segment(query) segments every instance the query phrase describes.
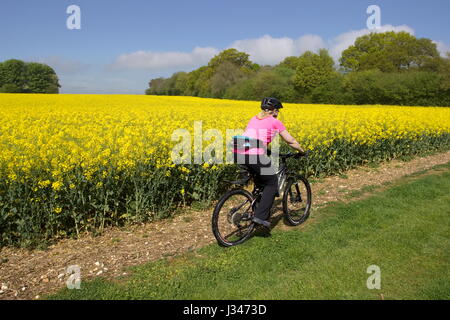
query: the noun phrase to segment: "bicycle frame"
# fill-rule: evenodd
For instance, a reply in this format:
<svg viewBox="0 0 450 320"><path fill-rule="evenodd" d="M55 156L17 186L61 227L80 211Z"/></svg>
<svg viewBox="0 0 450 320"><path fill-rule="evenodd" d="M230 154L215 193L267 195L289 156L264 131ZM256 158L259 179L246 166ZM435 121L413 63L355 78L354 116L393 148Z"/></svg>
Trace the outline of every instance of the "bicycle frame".
<svg viewBox="0 0 450 320"><path fill-rule="evenodd" d="M278 181L278 193L280 196L282 192L286 181L288 176L288 169L286 163L286 159L284 158L282 158L282 162L280 167L279 169L276 173Z"/></svg>
<svg viewBox="0 0 450 320"><path fill-rule="evenodd" d="M280 154L281 164L279 167L278 171L276 173L277 177L278 185L277 195L279 196L282 194L285 184L285 183L288 179L292 177L296 178L296 175L291 173L288 168L286 163L288 158L294 155L295 154ZM252 192L254 199L252 203L252 206L261 194L262 190L262 189L255 184L254 188ZM303 155L307 155L306 156L309 154L309 150L308 152ZM251 177L253 180L255 183L254 177Z"/></svg>
<svg viewBox="0 0 450 320"><path fill-rule="evenodd" d="M278 195L281 195L285 185L285 183L290 175L289 176L289 171L286 162L286 158L282 157L284 158L281 158L281 164L279 167L278 171L276 172L278 184ZM260 194L262 190L258 187L257 188L256 184L252 192L255 198L254 202Z"/></svg>

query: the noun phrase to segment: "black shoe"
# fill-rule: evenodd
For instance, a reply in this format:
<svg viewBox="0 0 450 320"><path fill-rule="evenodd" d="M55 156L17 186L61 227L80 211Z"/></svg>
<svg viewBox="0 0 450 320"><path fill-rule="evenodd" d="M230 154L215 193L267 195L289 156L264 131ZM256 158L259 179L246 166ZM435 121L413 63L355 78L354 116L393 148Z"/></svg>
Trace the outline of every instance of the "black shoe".
<svg viewBox="0 0 450 320"><path fill-rule="evenodd" d="M260 219L256 217L254 217L253 216L252 221L255 223L259 225L261 225L269 229L269 231L271 227L271 223L268 221Z"/></svg>
<svg viewBox="0 0 450 320"><path fill-rule="evenodd" d="M262 237L266 238L267 237L271 237L271 230L268 228L262 225L257 224L254 235L258 237Z"/></svg>

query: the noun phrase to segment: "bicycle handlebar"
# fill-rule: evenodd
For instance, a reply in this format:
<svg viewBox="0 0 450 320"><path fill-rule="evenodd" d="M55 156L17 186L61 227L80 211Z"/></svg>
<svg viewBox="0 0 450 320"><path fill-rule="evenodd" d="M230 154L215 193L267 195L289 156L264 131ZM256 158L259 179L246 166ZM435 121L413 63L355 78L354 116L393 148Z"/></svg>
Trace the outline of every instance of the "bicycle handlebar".
<svg viewBox="0 0 450 320"><path fill-rule="evenodd" d="M303 157L308 157L311 151L309 150L305 151L307 152L303 152L291 153L293 152L283 154L279 154L279 157L283 158L287 158L285 159L292 157L298 158Z"/></svg>

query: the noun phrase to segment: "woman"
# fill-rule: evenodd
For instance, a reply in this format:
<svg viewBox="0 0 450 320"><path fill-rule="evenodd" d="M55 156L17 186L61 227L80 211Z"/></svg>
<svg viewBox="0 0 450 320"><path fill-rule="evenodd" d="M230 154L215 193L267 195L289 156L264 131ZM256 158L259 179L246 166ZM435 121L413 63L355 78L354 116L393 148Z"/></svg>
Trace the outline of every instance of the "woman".
<svg viewBox="0 0 450 320"><path fill-rule="evenodd" d="M240 136L234 136L234 159L235 163L242 165L255 176L255 183L263 187L261 200L256 207L255 214L253 221L258 224L270 228L271 224L268 220L270 215L270 210L273 204L278 188L278 180L275 172L271 165L270 159L267 154L267 146L278 133L289 146L303 153L304 151L296 140L290 135L281 121L277 119L278 113L283 106L279 100L275 98L263 98L261 105L262 111L250 120L244 133Z"/></svg>

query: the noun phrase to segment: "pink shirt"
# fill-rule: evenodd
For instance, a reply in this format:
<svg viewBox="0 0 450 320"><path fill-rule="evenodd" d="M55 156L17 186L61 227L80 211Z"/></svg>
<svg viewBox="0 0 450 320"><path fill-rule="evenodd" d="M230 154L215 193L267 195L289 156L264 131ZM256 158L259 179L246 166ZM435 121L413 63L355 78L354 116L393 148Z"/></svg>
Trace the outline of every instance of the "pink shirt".
<svg viewBox="0 0 450 320"><path fill-rule="evenodd" d="M282 122L272 116L260 119L255 115L249 122L246 129L242 135L261 140L263 142L267 145L272 141L276 134L286 130L286 129ZM260 148L253 148L246 151L240 150L234 150L234 152L241 154L254 154L252 155L260 154L264 154L264 149Z"/></svg>

